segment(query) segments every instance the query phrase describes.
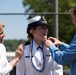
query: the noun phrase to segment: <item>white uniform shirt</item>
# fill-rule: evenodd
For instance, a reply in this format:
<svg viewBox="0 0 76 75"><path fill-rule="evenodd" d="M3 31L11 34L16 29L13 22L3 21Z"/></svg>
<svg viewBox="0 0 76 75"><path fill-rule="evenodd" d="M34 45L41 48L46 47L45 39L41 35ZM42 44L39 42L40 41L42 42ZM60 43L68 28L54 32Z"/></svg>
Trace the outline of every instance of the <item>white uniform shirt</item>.
<svg viewBox="0 0 76 75"><path fill-rule="evenodd" d="M29 45L31 44L25 46L25 48L24 53L22 57L17 64L16 69L16 75L63 75L63 71L62 66L58 64L52 59L51 54L48 48L42 48L44 49L45 61L45 67L43 71L42 72L38 72L34 67L35 66L37 68L41 68L43 67L38 67L38 58L37 60L33 60L35 61L35 65L33 67L32 62L30 57L31 55L30 56L31 51L30 53L31 47L30 49L31 46ZM37 57L38 56L37 53L38 52L37 47L37 43L36 45L35 41L33 41L33 50L32 48L33 52L32 50L33 56L36 56ZM34 57L34 58L35 58L36 57ZM33 64L34 64L34 63L33 62Z"/></svg>
<svg viewBox="0 0 76 75"><path fill-rule="evenodd" d="M9 64L6 57L6 50L4 45L2 44L0 44L0 75L5 75L12 70L12 66L10 65Z"/></svg>

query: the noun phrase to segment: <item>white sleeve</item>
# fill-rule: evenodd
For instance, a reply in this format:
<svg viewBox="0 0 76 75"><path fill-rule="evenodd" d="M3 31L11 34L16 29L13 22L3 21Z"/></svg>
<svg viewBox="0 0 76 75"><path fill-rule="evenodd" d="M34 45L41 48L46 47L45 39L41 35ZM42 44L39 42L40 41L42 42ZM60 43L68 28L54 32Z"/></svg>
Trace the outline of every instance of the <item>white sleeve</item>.
<svg viewBox="0 0 76 75"><path fill-rule="evenodd" d="M12 67L9 63L6 57L6 50L3 44L1 45L0 46L1 51L2 50L0 54L0 75L5 75L10 72L13 68Z"/></svg>
<svg viewBox="0 0 76 75"><path fill-rule="evenodd" d="M0 75L5 75L11 71L12 70L12 66L10 65L5 66L7 67L1 68L0 69Z"/></svg>
<svg viewBox="0 0 76 75"><path fill-rule="evenodd" d="M18 62L16 66L16 75L26 75L25 72L26 72L25 67L25 60L24 53L21 58Z"/></svg>
<svg viewBox="0 0 76 75"><path fill-rule="evenodd" d="M63 75L63 66L55 62L54 61L53 73L55 75Z"/></svg>

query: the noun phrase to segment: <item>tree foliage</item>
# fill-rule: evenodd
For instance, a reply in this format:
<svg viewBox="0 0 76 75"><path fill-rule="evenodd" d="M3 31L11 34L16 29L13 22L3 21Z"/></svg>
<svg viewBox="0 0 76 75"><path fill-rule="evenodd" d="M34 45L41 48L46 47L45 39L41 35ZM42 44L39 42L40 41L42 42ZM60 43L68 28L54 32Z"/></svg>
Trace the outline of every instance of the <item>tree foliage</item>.
<svg viewBox="0 0 76 75"><path fill-rule="evenodd" d="M69 14L65 14L61 15L60 13L59 18L59 38L62 42L63 41L67 43L71 43L70 42L75 34L76 33L75 29L73 25L71 16ZM50 12L54 12L54 1L56 0L23 0L23 5L25 8L25 12L28 12L35 13L33 12L38 13L41 12L39 13ZM61 1L63 0L58 0L58 11L61 12L68 12L70 8L75 6L76 2L76 0L67 0ZM47 14L49 15L44 15L47 20L50 24L49 31L49 35L47 36L53 36L53 29L54 21L54 17L53 16L55 15L50 14L52 15ZM34 15L29 15L29 17L32 16Z"/></svg>
<svg viewBox="0 0 76 75"><path fill-rule="evenodd" d="M27 41L23 40L15 40L17 39L9 40L10 39L6 40L5 39L4 44L6 48L6 50L12 52L10 51L15 51L19 45L19 44L23 44Z"/></svg>

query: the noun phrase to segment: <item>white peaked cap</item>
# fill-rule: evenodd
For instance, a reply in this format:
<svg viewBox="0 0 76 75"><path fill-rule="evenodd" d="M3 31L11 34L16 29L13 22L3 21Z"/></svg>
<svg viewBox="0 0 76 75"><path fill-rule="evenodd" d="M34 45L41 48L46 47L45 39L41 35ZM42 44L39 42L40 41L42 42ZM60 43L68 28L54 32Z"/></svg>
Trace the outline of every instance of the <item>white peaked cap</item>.
<svg viewBox="0 0 76 75"><path fill-rule="evenodd" d="M28 20L28 25L27 32L28 34L30 30L35 27L39 26L44 25L48 26L49 25L43 16L36 16Z"/></svg>
<svg viewBox="0 0 76 75"><path fill-rule="evenodd" d="M28 20L28 24L30 24L40 20L41 16L37 16Z"/></svg>

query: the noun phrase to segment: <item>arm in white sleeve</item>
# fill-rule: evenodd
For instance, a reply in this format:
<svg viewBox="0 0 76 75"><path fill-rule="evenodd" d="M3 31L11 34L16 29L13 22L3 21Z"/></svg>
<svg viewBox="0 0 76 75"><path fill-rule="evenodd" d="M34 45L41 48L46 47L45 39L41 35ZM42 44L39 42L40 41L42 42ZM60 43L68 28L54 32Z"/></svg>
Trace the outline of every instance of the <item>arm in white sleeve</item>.
<svg viewBox="0 0 76 75"><path fill-rule="evenodd" d="M14 58L9 64L6 58L6 65L0 68L0 75L5 75L10 72L19 60L18 58Z"/></svg>
<svg viewBox="0 0 76 75"><path fill-rule="evenodd" d="M12 70L12 66L8 64L6 67L0 68L0 75L5 75L11 71Z"/></svg>

